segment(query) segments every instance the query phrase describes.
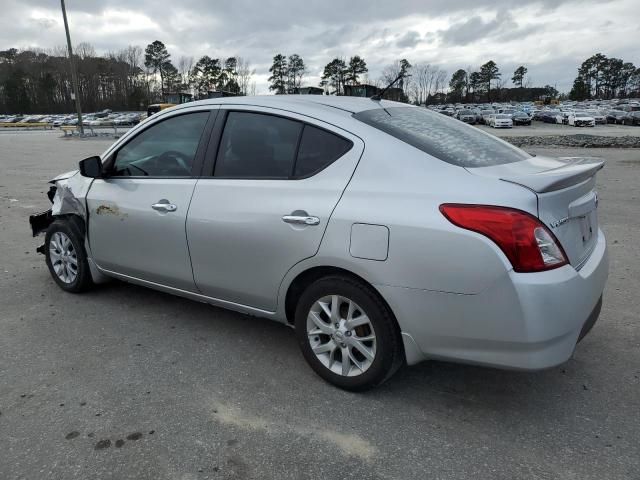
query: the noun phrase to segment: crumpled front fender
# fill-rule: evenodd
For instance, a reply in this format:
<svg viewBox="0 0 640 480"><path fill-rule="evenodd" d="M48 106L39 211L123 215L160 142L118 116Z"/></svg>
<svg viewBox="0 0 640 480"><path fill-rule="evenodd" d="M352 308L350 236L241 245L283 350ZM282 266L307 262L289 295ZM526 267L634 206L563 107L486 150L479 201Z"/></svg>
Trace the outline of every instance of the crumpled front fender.
<svg viewBox="0 0 640 480"><path fill-rule="evenodd" d="M56 191L53 198L52 213L53 216L59 215L72 214L77 215L86 221L86 196L93 179L92 178L84 177L77 171L67 173L57 177L50 182L56 185Z"/></svg>
<svg viewBox="0 0 640 480"><path fill-rule="evenodd" d="M74 170L57 176L48 182L53 185L47 194L52 204L51 209L30 216L29 220L34 237L45 231L53 221L55 216L64 215L76 215L86 222L87 217L86 206L86 196L93 179L81 176L78 170Z"/></svg>

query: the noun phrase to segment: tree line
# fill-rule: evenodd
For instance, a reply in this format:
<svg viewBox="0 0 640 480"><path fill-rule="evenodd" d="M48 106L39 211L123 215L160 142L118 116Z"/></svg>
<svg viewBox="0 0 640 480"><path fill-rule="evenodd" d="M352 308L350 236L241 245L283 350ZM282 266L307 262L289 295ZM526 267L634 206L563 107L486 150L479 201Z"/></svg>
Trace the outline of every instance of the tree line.
<svg viewBox="0 0 640 480"><path fill-rule="evenodd" d="M601 54L596 54L585 61L578 70L579 74L570 93L562 94L552 85L533 87L527 76L528 68L524 65L518 66L509 77L512 88L494 60L490 60L476 68L457 69L447 81L447 72L439 67L423 62L412 64L406 59L400 59L384 67L379 78L375 80L366 77L368 70L366 61L358 54L349 58L335 58L324 66L319 86L324 89L325 94L344 95L346 85L360 85L361 81L381 88L398 79L394 86L401 90L398 100L419 104L474 102L523 101L570 98L576 100L596 98L604 99L640 96L640 70L631 63L615 58L608 58ZM269 78L270 90L278 94L295 93L302 83L288 82L292 61L279 53L273 59L273 64L269 71L273 74ZM307 73L303 60L297 55L293 55L302 67L302 73Z"/></svg>
<svg viewBox="0 0 640 480"><path fill-rule="evenodd" d="M109 108L123 110L137 110L164 99L167 92L191 91L198 98L206 98L210 91L221 90L240 95L255 94L254 70L246 59L234 56L219 58L206 55L195 61L193 57L182 56L174 61L163 42L156 40L143 48L132 45L119 51L98 55L90 44L82 43L77 46L74 55L79 81L79 95L85 112ZM457 69L449 78L445 70L425 62L410 63L405 57L384 66L378 79L369 79L367 63L361 55L354 55L347 58L335 57L322 68L319 85L326 94L343 95L347 86L370 84L382 89L396 79L394 99L417 104L537 100L543 98L568 98L553 86L531 87L527 66L519 65L510 76L512 88L493 59L476 68ZM48 113L73 111L73 90L66 48L56 47L50 50L34 49L20 50L12 48L0 52L0 113ZM568 97L575 100L622 97L640 97L640 70L630 62L596 53L582 63ZM298 93L309 70L300 54L286 55L279 53L274 56L269 72L269 90L277 94Z"/></svg>
<svg viewBox="0 0 640 480"><path fill-rule="evenodd" d="M204 56L195 62L193 57L180 56L175 62L163 43L156 40L143 49L139 46L130 46L119 51L97 55L93 46L88 43L81 43L75 47L74 58L78 75L80 100L85 111L94 111L106 108L121 110L139 110L151 103L162 101L167 92L194 91L197 97L206 97L210 90L223 90L242 95L255 94L255 84L252 79L255 71L247 60L239 57L215 58ZM56 47L50 50L36 49L19 50L15 48L0 51L0 113L47 113L70 112L74 110L72 81L67 52L65 47Z"/></svg>
<svg viewBox="0 0 640 480"><path fill-rule="evenodd" d="M574 100L597 99L609 99L619 97L635 97L640 96L640 67L635 67L633 63L624 61L614 57L609 58L601 53L597 53L584 61L578 69L578 73L568 97Z"/></svg>
<svg viewBox="0 0 640 480"><path fill-rule="evenodd" d="M547 95L554 97L559 94L554 87L547 85L541 88L532 88L524 81L528 69L522 65L513 72L512 82L519 87L518 93L506 88L497 64L493 61L486 62L476 72L472 68L456 70L447 83L447 72L437 66L425 62L411 63L405 57L383 67L381 75L378 79L367 78L368 68L363 56L355 55L348 59L336 57L324 66L319 85L327 95L344 95L346 86L358 85L362 83L382 88L395 81L394 99L419 105L450 102L472 102L525 99L535 96ZM302 71L306 73L303 60L297 55L287 58L281 54L277 54L270 69L272 76L268 79L270 83L270 90L277 94L296 93L300 84L287 83L286 79L292 77L290 70L294 64L290 61L294 56L303 67Z"/></svg>

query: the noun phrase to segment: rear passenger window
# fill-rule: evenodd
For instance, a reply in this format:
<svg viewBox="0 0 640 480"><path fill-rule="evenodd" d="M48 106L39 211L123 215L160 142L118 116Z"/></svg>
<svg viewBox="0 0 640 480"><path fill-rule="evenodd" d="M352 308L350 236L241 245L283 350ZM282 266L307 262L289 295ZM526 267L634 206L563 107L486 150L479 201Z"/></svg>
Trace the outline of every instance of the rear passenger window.
<svg viewBox="0 0 640 480"><path fill-rule="evenodd" d="M245 112L230 112L227 118L219 149L214 171L214 176L232 178L290 178L294 163L298 142L303 125L299 122L271 115Z"/></svg>
<svg viewBox="0 0 640 480"><path fill-rule="evenodd" d="M324 130L306 124L304 128L294 173L294 177L306 177L318 172L323 169L346 153L352 146L352 142Z"/></svg>

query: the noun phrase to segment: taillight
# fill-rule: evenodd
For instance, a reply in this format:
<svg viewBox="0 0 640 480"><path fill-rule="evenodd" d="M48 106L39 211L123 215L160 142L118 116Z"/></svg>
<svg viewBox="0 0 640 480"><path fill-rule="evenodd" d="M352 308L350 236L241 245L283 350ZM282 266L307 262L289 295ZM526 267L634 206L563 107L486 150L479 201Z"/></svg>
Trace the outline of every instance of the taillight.
<svg viewBox="0 0 640 480"><path fill-rule="evenodd" d="M568 263L564 252L554 235L535 217L520 210L504 207L484 205L462 204L442 204L439 209L445 217L456 226L482 234L496 243L508 258L516 272L537 272L560 267Z"/></svg>

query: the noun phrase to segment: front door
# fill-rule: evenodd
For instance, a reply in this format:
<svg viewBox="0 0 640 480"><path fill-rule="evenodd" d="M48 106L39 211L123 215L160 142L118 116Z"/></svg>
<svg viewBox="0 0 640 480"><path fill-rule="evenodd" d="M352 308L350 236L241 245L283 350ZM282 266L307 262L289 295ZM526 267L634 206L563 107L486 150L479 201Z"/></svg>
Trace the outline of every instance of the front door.
<svg viewBox="0 0 640 480"><path fill-rule="evenodd" d="M209 178L200 179L195 188L187 221L187 233L196 285L207 296L268 311L275 311L279 286L287 271L297 263L316 254L331 214L354 171L364 147L360 139L336 128L290 114L286 117L239 107L231 112L222 110L217 121L225 121L217 150L216 161Z"/></svg>
<svg viewBox="0 0 640 480"><path fill-rule="evenodd" d="M190 201L196 183L195 172L198 149L209 115L208 110L172 116L152 124L120 147L105 160L105 178L94 181L87 196L89 241L93 259L99 267L113 272L172 287L191 291L195 290L185 232L185 223Z"/></svg>

